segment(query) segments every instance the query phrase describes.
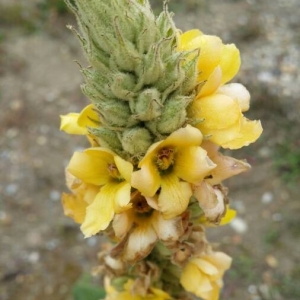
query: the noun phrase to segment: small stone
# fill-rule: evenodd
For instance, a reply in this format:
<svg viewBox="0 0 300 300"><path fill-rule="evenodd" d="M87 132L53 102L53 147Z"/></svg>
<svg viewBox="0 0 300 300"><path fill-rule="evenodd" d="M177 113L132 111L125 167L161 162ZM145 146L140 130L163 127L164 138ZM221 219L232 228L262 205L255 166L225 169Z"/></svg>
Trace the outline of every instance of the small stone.
<svg viewBox="0 0 300 300"><path fill-rule="evenodd" d="M275 268L278 266L278 262L276 258L272 255L267 255L265 259L267 263L270 267Z"/></svg>
<svg viewBox="0 0 300 300"><path fill-rule="evenodd" d="M47 285L44 289L45 294L48 295L52 295L54 292L54 287L50 285Z"/></svg>
<svg viewBox="0 0 300 300"><path fill-rule="evenodd" d="M50 93L46 94L45 98L47 102L52 102L57 99L58 95L58 92L54 91L52 92L48 92Z"/></svg>
<svg viewBox="0 0 300 300"><path fill-rule="evenodd" d="M265 192L262 196L261 200L263 204L268 204L272 202L274 198L274 195L270 192Z"/></svg>
<svg viewBox="0 0 300 300"><path fill-rule="evenodd" d="M56 190L52 190L50 193L50 198L52 201L56 201L60 200L61 196L60 192L59 192Z"/></svg>
<svg viewBox="0 0 300 300"><path fill-rule="evenodd" d="M280 222L284 219L283 218L281 213L276 213L272 215L272 220L275 222Z"/></svg>
<svg viewBox="0 0 300 300"><path fill-rule="evenodd" d="M38 158L36 159L34 159L33 162L33 166L36 168L42 168L44 164L42 160Z"/></svg>
<svg viewBox="0 0 300 300"><path fill-rule="evenodd" d="M10 196L13 196L18 190L18 185L14 184L9 184L5 189L5 193Z"/></svg>
<svg viewBox="0 0 300 300"><path fill-rule="evenodd" d="M11 128L7 130L6 135L9 139L11 139L17 137L18 133L19 135L19 130L15 128Z"/></svg>
<svg viewBox="0 0 300 300"><path fill-rule="evenodd" d="M238 217L237 217L231 221L230 225L236 232L241 234L246 232L248 230L248 226L246 222L242 219Z"/></svg>
<svg viewBox="0 0 300 300"><path fill-rule="evenodd" d="M27 238L27 242L30 247L37 247L41 245L42 245L43 241L42 237L40 233L36 231L32 231L28 233Z"/></svg>
<svg viewBox="0 0 300 300"><path fill-rule="evenodd" d="M14 100L16 101L12 101L10 105L10 108L15 111L20 110L23 106L23 102L19 100Z"/></svg>
<svg viewBox="0 0 300 300"><path fill-rule="evenodd" d="M12 224L12 220L11 216L10 216L4 211L0 211L0 223L1 225L8 226Z"/></svg>
<svg viewBox="0 0 300 300"><path fill-rule="evenodd" d="M47 144L47 140L46 137L42 136L39 136L37 139L37 141L38 145L42 146Z"/></svg>
<svg viewBox="0 0 300 300"><path fill-rule="evenodd" d="M232 205L233 208L237 210L239 214L242 214L246 212L246 209L244 204L243 201L237 200L238 201L234 201L234 203Z"/></svg>
<svg viewBox="0 0 300 300"><path fill-rule="evenodd" d="M87 239L86 240L86 241L88 245L88 246L93 247L97 244L97 238L95 237L91 237Z"/></svg>
<svg viewBox="0 0 300 300"><path fill-rule="evenodd" d="M60 242L56 239L55 239L48 241L46 244L46 248L49 250L53 250L58 247L59 243Z"/></svg>
<svg viewBox="0 0 300 300"><path fill-rule="evenodd" d="M251 294L257 294L258 289L256 285L250 285L248 288L248 292Z"/></svg>
<svg viewBox="0 0 300 300"><path fill-rule="evenodd" d="M273 296L273 292L270 291L270 285L265 284L261 284L259 287L259 291L263 298L264 299L270 299L270 295L272 294ZM283 299L280 297L276 297L276 293L272 299Z"/></svg>
<svg viewBox="0 0 300 300"><path fill-rule="evenodd" d="M257 74L259 75L257 76L259 81L266 83L270 83L274 81L275 79L272 73L271 72L263 71Z"/></svg>
<svg viewBox="0 0 300 300"><path fill-rule="evenodd" d="M263 158L268 158L270 157L272 153L270 147L262 147L262 148L258 150L260 151L258 151L260 156Z"/></svg>
<svg viewBox="0 0 300 300"><path fill-rule="evenodd" d="M38 262L40 258L40 256L39 252L33 252L31 253L30 253L28 257L28 261L31 263L33 263L33 264Z"/></svg>

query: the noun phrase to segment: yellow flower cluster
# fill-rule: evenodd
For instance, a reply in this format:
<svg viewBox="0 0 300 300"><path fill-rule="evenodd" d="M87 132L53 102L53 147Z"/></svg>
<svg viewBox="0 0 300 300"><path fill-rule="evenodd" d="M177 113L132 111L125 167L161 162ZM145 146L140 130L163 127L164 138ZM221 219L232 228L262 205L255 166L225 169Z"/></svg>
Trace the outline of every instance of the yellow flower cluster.
<svg viewBox="0 0 300 300"><path fill-rule="evenodd" d="M263 131L259 121L250 121L242 114L249 109L250 94L243 85L235 83L227 84L238 72L240 65L240 55L235 45L224 45L218 37L206 35L196 29L177 36L177 51L189 51L200 49L197 66L198 70L197 85L194 98L187 108L187 117L184 126L167 135L156 140L141 157L129 157L120 152L113 151L92 131L107 126L100 123L103 118L94 104L90 104L80 112L61 116L61 130L71 134L86 135L92 146L81 152L75 152L66 168L67 185L71 193L63 193L62 200L65 214L81 225L81 229L85 237L90 237L102 231L109 231L117 242L113 252L124 262L135 263L148 256L158 243L168 248L167 256L174 264L183 268L180 281L184 289L206 300L217 300L222 283L222 277L232 260L224 253L211 251L204 237L199 242L204 248L190 247L191 242L199 232L199 226L214 226L226 224L235 216L235 211L229 208L227 191L221 181L250 169L249 163L222 155L218 150L220 146L224 148L237 149L255 142ZM106 300L166 300L172 298L160 289L150 288L145 295L133 294L131 290L133 283L129 279L120 292L108 284ZM183 245L189 254L178 257L178 254ZM134 140L129 147L135 148Z"/></svg>
<svg viewBox="0 0 300 300"><path fill-rule="evenodd" d="M242 114L249 109L250 94L244 86L236 83L226 84L229 81L237 74L240 66L240 58L239 51L233 44L229 45L224 45L220 39L215 36L205 35L198 30L192 30L180 35L179 50L189 50L199 48L201 49L198 63L199 75L198 80L201 85L200 90L188 111L190 118L200 120L196 127L211 141L225 148L236 149L246 146L256 141L262 132L261 122L257 121L250 121Z"/></svg>

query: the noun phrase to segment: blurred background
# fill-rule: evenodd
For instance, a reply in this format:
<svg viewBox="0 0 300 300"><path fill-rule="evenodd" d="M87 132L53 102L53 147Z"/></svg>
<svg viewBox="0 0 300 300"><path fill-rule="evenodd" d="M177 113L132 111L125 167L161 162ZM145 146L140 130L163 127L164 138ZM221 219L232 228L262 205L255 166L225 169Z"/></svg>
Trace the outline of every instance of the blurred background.
<svg viewBox="0 0 300 300"><path fill-rule="evenodd" d="M79 111L89 102L81 93L79 85L84 81L74 60L85 63L78 41L66 27L66 23L76 25L74 18L67 10L62 0L0 0L0 203L0 300L72 300L72 285L85 273L89 273L97 263L96 253L99 249L99 236L84 240L77 225L64 216L60 201L60 194L65 190L64 169L74 150L89 146L84 138L67 135L59 131L59 115ZM252 94L251 109L247 116L252 119L261 119L265 132L254 145L232 152L225 152L235 157L247 159L253 167L250 172L224 182L230 189L231 206L238 211L238 216L231 224L221 228L210 228L208 234L211 242L234 258L232 267L225 277L225 285L221 300L300 300L300 187L300 74L300 0L172 0L169 7L175 14L176 25L183 30L198 28L208 34L220 36L224 43L235 43L241 52L242 64L239 74L234 81L244 84ZM161 12L162 0L150 0L156 13Z"/></svg>

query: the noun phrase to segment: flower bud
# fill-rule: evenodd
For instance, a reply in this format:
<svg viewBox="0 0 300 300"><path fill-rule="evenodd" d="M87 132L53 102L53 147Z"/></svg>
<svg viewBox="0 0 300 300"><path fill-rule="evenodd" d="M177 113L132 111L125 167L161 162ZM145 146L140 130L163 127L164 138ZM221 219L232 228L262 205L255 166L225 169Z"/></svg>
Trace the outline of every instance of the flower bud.
<svg viewBox="0 0 300 300"><path fill-rule="evenodd" d="M133 100L136 94L136 93L133 92L135 85L135 80L134 76L128 73L120 73L122 72L115 74L112 78L112 83L110 87L112 92L114 96L122 100L126 100L129 101Z"/></svg>
<svg viewBox="0 0 300 300"><path fill-rule="evenodd" d="M129 127L133 126L139 122L133 119L135 118L132 118L130 108L127 102L123 101L119 101L116 99L109 99L107 98L106 100L95 103L95 105L99 111L101 116L100 118L102 123L107 126L112 127Z"/></svg>
<svg viewBox="0 0 300 300"><path fill-rule="evenodd" d="M153 142L153 139L151 133L145 128L137 127L133 127L135 128L128 129L124 131L121 137L121 140L122 146L124 150L132 155L142 154L146 153L146 152Z"/></svg>
<svg viewBox="0 0 300 300"><path fill-rule="evenodd" d="M103 147L108 148L114 151L119 154L120 153L122 152L122 145L118 137L116 132L104 127L101 127L97 128L88 128L89 133L93 135L94 136L98 137L100 141L100 145Z"/></svg>
<svg viewBox="0 0 300 300"><path fill-rule="evenodd" d="M183 126L186 120L186 111L185 109L192 99L188 97L180 96L175 96L172 98L170 98L165 102L161 117L160 118L146 123L147 128L148 128L152 131L157 132L163 135L172 133L178 129Z"/></svg>
<svg viewBox="0 0 300 300"><path fill-rule="evenodd" d="M144 84L142 85L147 85L154 84L158 79L164 75L164 65L161 58L161 50L164 41L162 41L158 43L153 45L149 48L148 52L145 56L144 54L143 62L139 66L136 72L138 76L139 80L139 85Z"/></svg>
<svg viewBox="0 0 300 300"><path fill-rule="evenodd" d="M134 111L136 113L135 118L142 121L148 121L156 118L160 116L163 105L161 103L161 95L159 91L153 88L151 89L147 89L140 93L135 104Z"/></svg>

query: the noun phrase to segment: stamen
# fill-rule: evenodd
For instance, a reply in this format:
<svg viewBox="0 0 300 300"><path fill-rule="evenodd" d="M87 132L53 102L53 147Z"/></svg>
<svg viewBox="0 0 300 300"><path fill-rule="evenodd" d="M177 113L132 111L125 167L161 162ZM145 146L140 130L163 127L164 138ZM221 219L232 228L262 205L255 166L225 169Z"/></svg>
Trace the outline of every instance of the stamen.
<svg viewBox="0 0 300 300"><path fill-rule="evenodd" d="M133 208L135 209L136 213L141 214L147 213L151 211L152 209L148 204L145 198L137 190L137 192L132 198Z"/></svg>
<svg viewBox="0 0 300 300"><path fill-rule="evenodd" d="M158 167L162 170L167 170L170 166L174 164L174 156L175 152L174 149L170 148L164 148L158 153L157 158L157 163Z"/></svg>
<svg viewBox="0 0 300 300"><path fill-rule="evenodd" d="M108 167L108 171L111 177L113 177L115 179L121 180L122 178L122 177L117 168L115 164L108 164L107 169Z"/></svg>

